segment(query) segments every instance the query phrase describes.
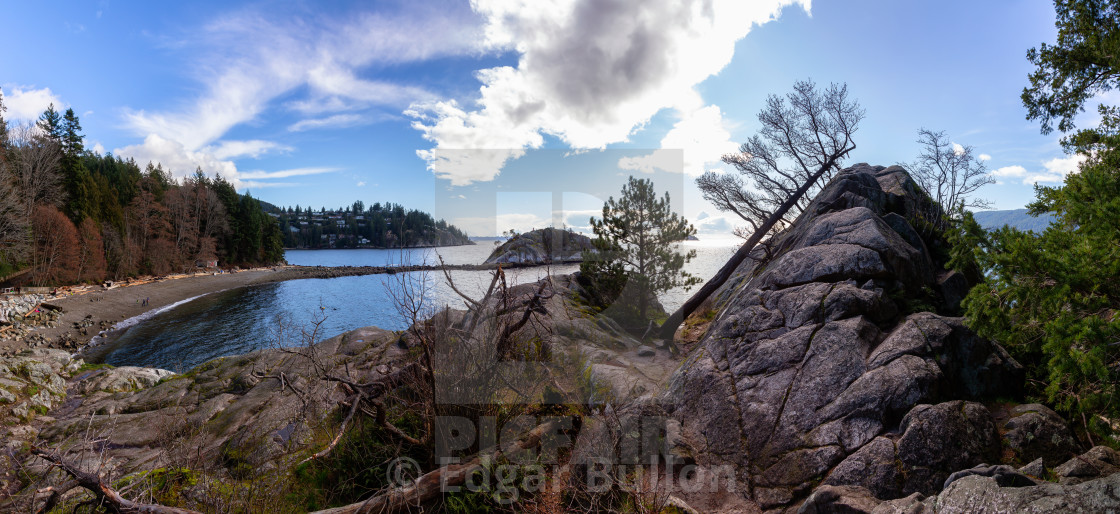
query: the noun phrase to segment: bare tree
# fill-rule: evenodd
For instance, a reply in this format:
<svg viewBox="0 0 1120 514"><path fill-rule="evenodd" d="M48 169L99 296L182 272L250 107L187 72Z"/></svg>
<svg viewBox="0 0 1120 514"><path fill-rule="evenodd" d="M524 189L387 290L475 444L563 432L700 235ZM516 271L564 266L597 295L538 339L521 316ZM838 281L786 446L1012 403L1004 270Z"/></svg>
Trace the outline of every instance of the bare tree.
<svg viewBox="0 0 1120 514"><path fill-rule="evenodd" d="M841 160L857 147L851 137L865 114L857 102L849 98L846 85L832 84L826 91L818 91L812 81L799 81L785 97L771 95L758 117L763 129L740 147L740 153L725 155L723 161L735 167L739 175L720 177L709 171L697 181L704 195L720 209L735 213L750 225L753 233L725 265L698 291L668 318L661 328L660 337L671 341L679 324L726 281L757 245L798 214L812 198L807 192L819 190L821 180L840 168Z"/></svg>
<svg viewBox="0 0 1120 514"><path fill-rule="evenodd" d="M22 199L10 166L5 161L0 161L0 264L18 265L28 259L31 247L27 236L29 220L25 215Z"/></svg>
<svg viewBox="0 0 1120 514"><path fill-rule="evenodd" d="M991 201L972 196L980 187L996 182L988 173L984 162L973 154L973 147L953 143L944 131L934 131L921 127L917 141L922 145L922 150L916 161L908 166L913 177L933 198L945 212L952 212L958 208L975 209L990 208ZM928 213L928 221L943 227L943 221L939 213Z"/></svg>
<svg viewBox="0 0 1120 514"><path fill-rule="evenodd" d="M39 133L38 129L33 124L23 124L10 131L10 142L12 149L9 165L13 168L24 204L24 216L30 219L36 205L47 205L58 206L62 204L64 197L59 168L61 156L61 148L56 141Z"/></svg>

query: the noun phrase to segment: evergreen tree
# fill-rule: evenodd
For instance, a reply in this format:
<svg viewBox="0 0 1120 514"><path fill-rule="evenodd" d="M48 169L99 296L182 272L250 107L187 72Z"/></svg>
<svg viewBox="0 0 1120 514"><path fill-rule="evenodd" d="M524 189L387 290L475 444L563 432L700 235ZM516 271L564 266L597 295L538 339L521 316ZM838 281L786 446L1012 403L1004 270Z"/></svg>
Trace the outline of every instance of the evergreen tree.
<svg viewBox="0 0 1120 514"><path fill-rule="evenodd" d="M1028 111L1027 119L1041 119L1043 134L1051 132L1055 119L1060 132L1068 132L1075 128L1073 120L1077 114L1084 111L1084 103L1099 93L1108 91L1120 85L1120 0L1055 0L1057 42L1052 45L1044 43L1028 51L1027 58L1037 68L1029 77L1030 85L1024 89L1021 98Z"/></svg>
<svg viewBox="0 0 1120 514"><path fill-rule="evenodd" d="M9 133L7 123L4 117L4 113L8 110L4 104L2 88L0 88L0 166L6 163L9 146Z"/></svg>
<svg viewBox="0 0 1120 514"><path fill-rule="evenodd" d="M646 321L649 303L658 293L680 286L689 286L699 283L699 279L681 270L695 255L695 249L682 254L672 245L695 234L695 228L671 209L669 193L658 199L651 180L630 177L617 202L612 195L604 205L601 219L591 218L592 229L596 236L595 244L598 254L585 256L586 265L580 269L602 284L615 285L624 275L629 289L635 296L623 300L636 302L636 313L639 320Z"/></svg>
<svg viewBox="0 0 1120 514"><path fill-rule="evenodd" d="M1120 113L1115 107L1101 106L1102 123L1098 128L1083 130L1062 140L1066 149L1086 157L1078 172L1068 175L1061 187L1036 187L1037 200L1029 206L1032 214L1053 213L1055 220L1041 235L1005 227L987 235L968 223L955 234L954 265L975 263L988 280L972 289L963 303L970 326L982 335L1002 342L1028 369L1028 385L1036 396L1042 396L1079 423L1091 441L1094 433L1120 446L1112 425L1120 417L1120 342L1120 230ZM1116 86L1120 80L1120 2L1113 0L1057 1L1058 44L1031 51L1027 56L1038 66L1022 96L1031 118L1041 118L1043 133L1049 132L1054 119L1062 132L1073 128L1072 120L1091 96Z"/></svg>
<svg viewBox="0 0 1120 514"><path fill-rule="evenodd" d="M63 134L62 131L62 121L61 117L54 107L53 103L50 103L46 111L40 115L36 125L43 133L47 137L61 144Z"/></svg>
<svg viewBox="0 0 1120 514"><path fill-rule="evenodd" d="M71 107L64 113L59 130L60 135L59 140L62 150L60 164L64 185L67 192L67 213L71 219L77 223L87 217L92 217L96 215L95 198L96 185L85 167L81 157L84 152L83 137L79 120Z"/></svg>

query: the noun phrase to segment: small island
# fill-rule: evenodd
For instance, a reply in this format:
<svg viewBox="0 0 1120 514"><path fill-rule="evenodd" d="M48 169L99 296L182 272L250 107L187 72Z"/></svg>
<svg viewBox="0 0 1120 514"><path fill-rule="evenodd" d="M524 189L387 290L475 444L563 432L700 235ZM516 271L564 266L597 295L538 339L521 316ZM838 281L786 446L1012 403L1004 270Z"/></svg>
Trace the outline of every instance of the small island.
<svg viewBox="0 0 1120 514"><path fill-rule="evenodd" d="M582 262L582 251L593 249L590 237L568 230L563 230L549 227L520 234L516 234L504 243L496 248L486 260L484 264L504 264L508 263L521 264L573 263Z"/></svg>

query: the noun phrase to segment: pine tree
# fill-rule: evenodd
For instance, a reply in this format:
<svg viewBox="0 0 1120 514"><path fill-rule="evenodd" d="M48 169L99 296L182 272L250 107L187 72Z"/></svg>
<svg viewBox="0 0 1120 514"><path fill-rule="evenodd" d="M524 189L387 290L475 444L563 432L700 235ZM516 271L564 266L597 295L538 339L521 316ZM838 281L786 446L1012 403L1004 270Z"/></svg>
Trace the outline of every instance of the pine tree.
<svg viewBox="0 0 1120 514"><path fill-rule="evenodd" d="M67 195L67 213L72 220L79 224L83 218L96 216L96 201L94 197L97 187L88 171L86 170L82 156L84 152L84 137L81 133L81 126L77 116L71 108L66 110L58 130L59 134L58 140L61 144L62 152L60 166Z"/></svg>
<svg viewBox="0 0 1120 514"><path fill-rule="evenodd" d="M595 245L599 252L599 256L588 256L588 266L581 266L581 270L614 281L624 275L629 288L635 296L624 300L636 302L638 320L646 320L650 301L658 293L680 286L691 286L701 281L681 270L695 255L695 249L683 254L677 251L673 245L695 234L695 228L671 209L669 193L658 199L651 180L630 177L617 202L612 196L605 202L602 212L602 219L591 218L592 228L597 237Z"/></svg>
<svg viewBox="0 0 1120 514"><path fill-rule="evenodd" d="M1036 187L1037 200L1029 206L1032 214L1052 213L1056 220L1041 234L1006 228L985 235L967 222L956 241L967 248L954 251L954 264L975 262L987 280L973 289L963 303L970 326L980 334L1001 341L1028 370L1028 387L1079 423L1091 442L1095 434L1120 447L1114 424L1120 417L1120 296L1120 173L1120 109L1101 105L1102 125L1063 138L1065 150L1085 156L1078 172L1068 175L1061 187ZM1073 130L1073 119L1090 97L1120 85L1120 60L1118 56L1120 0L1057 0L1058 44L1031 51L1027 55L1037 67L1022 95L1030 119L1041 119L1043 133L1049 133L1055 120L1060 131Z"/></svg>
<svg viewBox="0 0 1120 514"><path fill-rule="evenodd" d="M50 103L46 111L40 115L36 125L43 133L47 137L61 144L62 138L62 124L61 117L54 107L53 103Z"/></svg>

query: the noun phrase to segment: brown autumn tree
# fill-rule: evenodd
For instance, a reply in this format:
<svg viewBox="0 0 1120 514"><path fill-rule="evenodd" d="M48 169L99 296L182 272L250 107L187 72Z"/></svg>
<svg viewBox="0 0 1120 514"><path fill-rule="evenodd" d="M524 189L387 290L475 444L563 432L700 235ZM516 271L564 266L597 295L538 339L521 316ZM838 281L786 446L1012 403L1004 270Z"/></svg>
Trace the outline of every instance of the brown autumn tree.
<svg viewBox="0 0 1120 514"><path fill-rule="evenodd" d="M77 231L73 224L58 208L48 205L40 205L35 208L32 222L36 242L34 282L40 286L73 282L77 277L79 254L79 240Z"/></svg>
<svg viewBox="0 0 1120 514"><path fill-rule="evenodd" d="M98 224L88 217L83 219L78 228L79 244L79 252L77 276L79 281L88 282L99 282L105 279L107 270L103 240Z"/></svg>

